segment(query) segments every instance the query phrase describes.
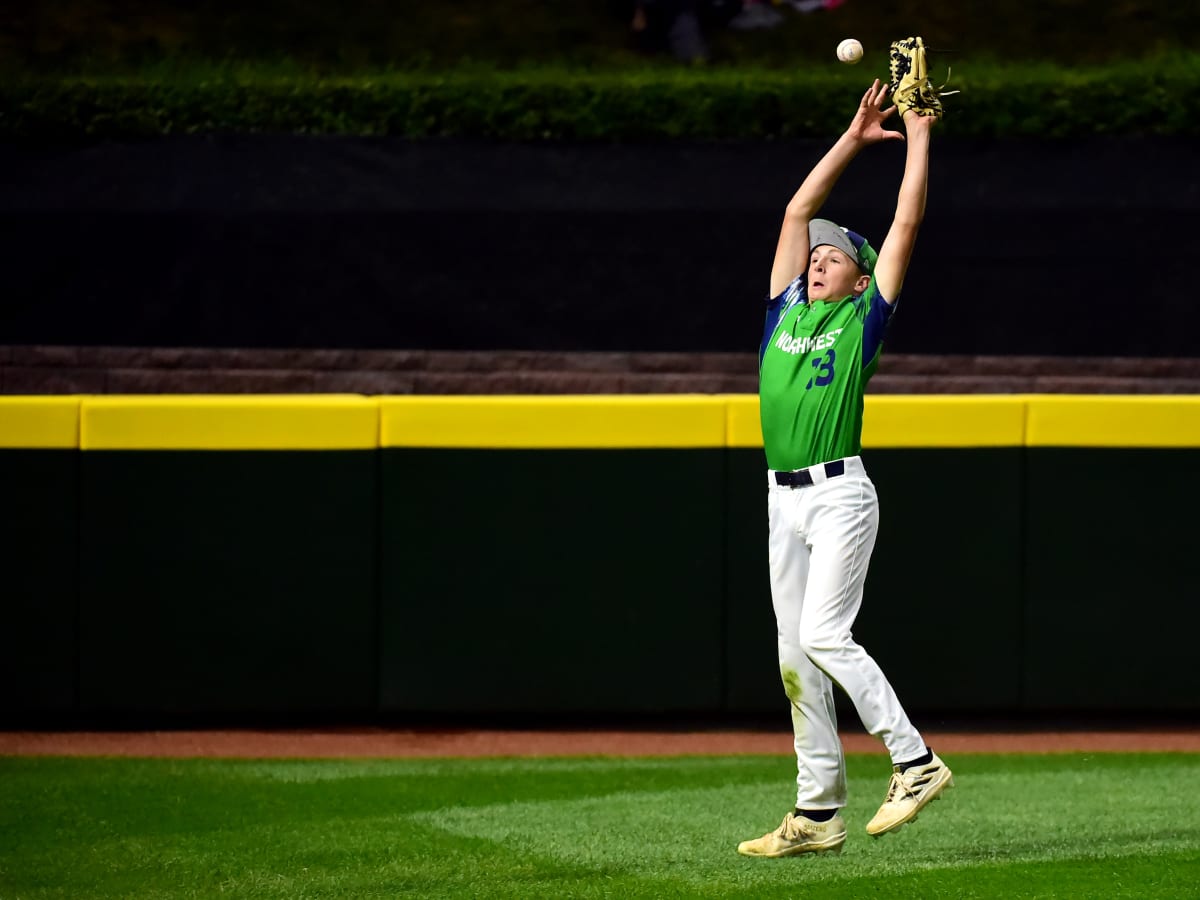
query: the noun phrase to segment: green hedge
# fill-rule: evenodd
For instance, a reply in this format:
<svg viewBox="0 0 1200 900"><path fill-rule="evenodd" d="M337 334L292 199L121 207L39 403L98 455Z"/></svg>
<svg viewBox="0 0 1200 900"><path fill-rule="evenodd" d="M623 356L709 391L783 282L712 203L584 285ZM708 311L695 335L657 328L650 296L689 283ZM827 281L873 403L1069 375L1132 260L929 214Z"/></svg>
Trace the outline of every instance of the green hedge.
<svg viewBox="0 0 1200 900"><path fill-rule="evenodd" d="M261 132L539 140L739 139L827 136L841 132L872 72L865 66L798 72L734 69L686 70L649 67L629 72L587 72L542 68L514 71L388 72L339 78L263 69L157 72L121 77L19 79L0 85L0 137L11 139L103 139L214 132ZM946 133L966 137L1081 137L1099 135L1195 135L1200 132L1200 54L1153 62L1126 62L1102 68L1070 69L1049 66L966 65L949 84L963 93L947 98Z"/></svg>

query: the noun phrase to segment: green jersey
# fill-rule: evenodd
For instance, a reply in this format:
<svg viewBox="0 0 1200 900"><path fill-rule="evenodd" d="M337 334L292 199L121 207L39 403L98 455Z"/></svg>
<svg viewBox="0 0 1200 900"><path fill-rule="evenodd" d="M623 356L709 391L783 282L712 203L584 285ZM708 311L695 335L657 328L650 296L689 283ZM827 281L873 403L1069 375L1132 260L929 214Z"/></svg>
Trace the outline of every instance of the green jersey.
<svg viewBox="0 0 1200 900"><path fill-rule="evenodd" d="M873 279L865 294L835 302L808 302L805 275L800 275L779 298L770 301L760 354L760 416L768 467L775 470L794 470L860 453L865 387L879 364L883 331L893 308L879 295Z"/></svg>

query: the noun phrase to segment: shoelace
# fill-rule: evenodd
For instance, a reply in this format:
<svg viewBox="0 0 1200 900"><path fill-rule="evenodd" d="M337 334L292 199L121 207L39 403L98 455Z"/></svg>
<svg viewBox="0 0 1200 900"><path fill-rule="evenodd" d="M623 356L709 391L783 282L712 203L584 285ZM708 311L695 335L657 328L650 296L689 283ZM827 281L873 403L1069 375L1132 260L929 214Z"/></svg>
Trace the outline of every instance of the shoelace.
<svg viewBox="0 0 1200 900"><path fill-rule="evenodd" d="M912 787L906 786L904 782L904 773L894 771L885 802L892 802L898 799L904 799L897 797L898 790L903 793L903 797L916 799L918 795L918 787L922 790L930 784L938 770L925 771L929 767L924 767L920 775L914 774ZM918 785L918 778L921 780Z"/></svg>
<svg viewBox="0 0 1200 900"><path fill-rule="evenodd" d="M891 782L889 786L888 794L885 802L895 802L900 799L907 798L916 798L916 793L904 785L903 777L901 773L893 773Z"/></svg>
<svg viewBox="0 0 1200 900"><path fill-rule="evenodd" d="M948 64L947 69L947 77L941 86L935 88L938 97L951 96L962 92L958 90L948 91L943 90L950 81L952 73L952 69ZM931 53L955 52L927 47L925 48L927 56ZM932 82L930 79L930 84L932 87Z"/></svg>
<svg viewBox="0 0 1200 900"><path fill-rule="evenodd" d="M948 65L947 72L947 77L944 83L936 89L939 97L949 96L961 93L961 90L945 91L943 90L950 81L952 73L952 69Z"/></svg>
<svg viewBox="0 0 1200 900"><path fill-rule="evenodd" d="M949 82L951 75L951 71L948 66L947 80L940 86L936 86L929 80L913 85L911 91L921 97L925 104L936 107L940 105L940 98L962 93L958 90L948 91L943 90Z"/></svg>
<svg viewBox="0 0 1200 900"><path fill-rule="evenodd" d="M788 840L794 841L802 837L809 837L810 831L802 827L797 817L792 813L788 813L776 834Z"/></svg>

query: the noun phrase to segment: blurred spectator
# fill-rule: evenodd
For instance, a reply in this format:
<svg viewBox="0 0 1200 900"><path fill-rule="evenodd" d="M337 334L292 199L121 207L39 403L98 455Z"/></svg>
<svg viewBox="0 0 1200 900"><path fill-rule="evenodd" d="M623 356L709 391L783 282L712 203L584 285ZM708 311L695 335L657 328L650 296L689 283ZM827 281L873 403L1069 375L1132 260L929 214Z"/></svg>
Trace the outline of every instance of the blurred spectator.
<svg viewBox="0 0 1200 900"><path fill-rule="evenodd" d="M665 46L679 61L699 64L708 61L709 51L703 34L706 28L724 26L741 11L743 0L635 0L631 28L640 43L648 49L656 50Z"/></svg>
<svg viewBox="0 0 1200 900"><path fill-rule="evenodd" d="M784 0L787 4L797 11L805 14L823 10L833 9L843 4L846 0Z"/></svg>
<svg viewBox="0 0 1200 900"><path fill-rule="evenodd" d="M775 27L783 23L783 16L766 0L743 0L741 11L729 21L729 27L739 30L763 29Z"/></svg>
<svg viewBox="0 0 1200 900"><path fill-rule="evenodd" d="M797 12L805 14L834 8L843 4L846 0L633 0L630 29L643 49L654 51L667 50L677 59L685 63L702 64L708 60L709 50L704 35L711 28L727 27L739 30L769 29L781 25L786 19L778 8L786 6Z"/></svg>

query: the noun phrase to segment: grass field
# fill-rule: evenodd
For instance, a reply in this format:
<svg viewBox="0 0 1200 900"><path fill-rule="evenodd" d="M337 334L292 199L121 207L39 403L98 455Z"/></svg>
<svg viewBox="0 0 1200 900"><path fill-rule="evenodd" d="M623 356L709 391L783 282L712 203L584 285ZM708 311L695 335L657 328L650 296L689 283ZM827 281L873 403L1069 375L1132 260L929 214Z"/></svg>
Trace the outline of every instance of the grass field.
<svg viewBox="0 0 1200 900"><path fill-rule="evenodd" d="M0 896L5 898L84 897L795 897L1200 897L1200 754L1067 754L1016 756L962 755L950 759L958 785L904 830L874 841L861 830L882 798L888 771L880 755L850 757L849 837L841 856L754 860L738 857L735 843L775 827L792 800L793 759L785 757L581 758L312 761L194 760L0 757Z"/></svg>

